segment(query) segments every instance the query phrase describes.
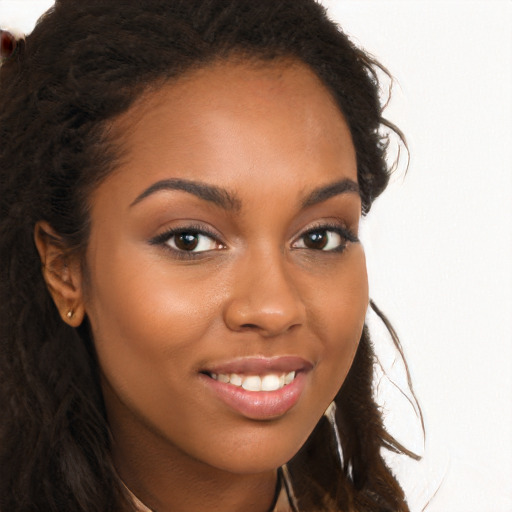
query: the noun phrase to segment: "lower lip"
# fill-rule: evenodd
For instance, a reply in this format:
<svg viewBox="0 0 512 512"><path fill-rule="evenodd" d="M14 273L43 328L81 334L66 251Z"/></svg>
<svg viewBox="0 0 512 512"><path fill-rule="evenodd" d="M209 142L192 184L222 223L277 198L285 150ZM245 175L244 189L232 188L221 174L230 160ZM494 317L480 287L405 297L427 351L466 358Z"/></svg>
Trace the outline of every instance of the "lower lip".
<svg viewBox="0 0 512 512"><path fill-rule="evenodd" d="M291 383L276 391L249 391L237 386L220 382L206 375L201 374L201 376L208 387L229 407L247 418L255 420L266 420L278 418L290 410L298 401L304 389L306 380L306 373L302 371L297 374L295 378Z"/></svg>

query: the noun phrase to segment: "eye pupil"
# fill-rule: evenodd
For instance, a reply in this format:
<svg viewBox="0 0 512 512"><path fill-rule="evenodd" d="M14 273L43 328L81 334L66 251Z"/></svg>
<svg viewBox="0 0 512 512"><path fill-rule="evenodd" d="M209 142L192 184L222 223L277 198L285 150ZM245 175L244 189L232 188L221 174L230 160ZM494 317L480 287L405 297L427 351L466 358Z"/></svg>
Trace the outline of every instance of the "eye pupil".
<svg viewBox="0 0 512 512"><path fill-rule="evenodd" d="M327 244L328 240L327 231L314 231L316 232L311 232L305 235L304 242L305 246L310 249L323 249Z"/></svg>
<svg viewBox="0 0 512 512"><path fill-rule="evenodd" d="M190 233L183 232L175 236L175 244L178 249L186 251L190 251L195 249L199 243L198 234Z"/></svg>

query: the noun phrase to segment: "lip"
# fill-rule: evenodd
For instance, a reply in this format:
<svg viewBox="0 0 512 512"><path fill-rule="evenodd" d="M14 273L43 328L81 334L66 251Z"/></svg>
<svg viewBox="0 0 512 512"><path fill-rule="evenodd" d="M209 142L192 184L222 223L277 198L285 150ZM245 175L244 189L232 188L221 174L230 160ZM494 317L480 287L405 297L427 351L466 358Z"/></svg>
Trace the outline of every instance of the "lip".
<svg viewBox="0 0 512 512"><path fill-rule="evenodd" d="M256 420L266 420L275 419L283 415L293 408L299 400L304 390L307 380L307 374L314 367L311 363L299 357L293 356L266 358L260 357L239 359L217 364L209 367L199 375L207 388L219 399L232 410L249 419ZM240 387L213 379L209 374L213 373L257 375L274 372L285 373L296 371L296 378L289 384L280 389L273 391L248 391Z"/></svg>
<svg viewBox="0 0 512 512"><path fill-rule="evenodd" d="M301 371L307 371L314 367L312 363L298 356L282 356L278 357L254 357L234 359L209 366L203 369L202 372L228 374L233 373L251 375L258 375L263 373Z"/></svg>

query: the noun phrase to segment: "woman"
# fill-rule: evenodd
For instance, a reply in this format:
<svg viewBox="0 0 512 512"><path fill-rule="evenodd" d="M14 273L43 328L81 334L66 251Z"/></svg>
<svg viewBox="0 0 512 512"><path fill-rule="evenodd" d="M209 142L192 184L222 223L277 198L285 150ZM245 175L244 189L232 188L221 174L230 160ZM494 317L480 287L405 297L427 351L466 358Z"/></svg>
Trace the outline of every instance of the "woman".
<svg viewBox="0 0 512 512"><path fill-rule="evenodd" d="M402 490L381 456L381 447L409 453L386 433L372 395L373 352L364 320L369 301L364 252L357 236L359 220L387 184L385 121L379 101L375 62L353 46L315 1L164 0L79 3L60 0L25 41L15 42L0 71L1 277L2 420L0 509L12 511L173 510L263 511L408 510Z"/></svg>

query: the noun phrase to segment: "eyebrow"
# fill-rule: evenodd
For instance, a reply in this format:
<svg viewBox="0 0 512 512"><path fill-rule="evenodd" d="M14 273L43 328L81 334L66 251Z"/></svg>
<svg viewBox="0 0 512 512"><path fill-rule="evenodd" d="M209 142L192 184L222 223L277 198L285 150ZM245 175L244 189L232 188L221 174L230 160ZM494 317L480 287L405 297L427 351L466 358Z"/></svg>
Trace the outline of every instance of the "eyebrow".
<svg viewBox="0 0 512 512"><path fill-rule="evenodd" d="M167 179L156 182L141 193L130 205L130 207L134 206L146 198L160 191L167 190L173 190L184 191L202 199L211 202L225 210L237 212L241 210L241 201L233 194L222 188L216 186L194 181L181 179ZM359 195L360 190L358 184L354 181L350 179L343 179L343 180L316 188L303 199L301 204L302 208L307 208L318 204L338 195L349 192L355 193Z"/></svg>
<svg viewBox="0 0 512 512"><path fill-rule="evenodd" d="M241 201L233 194L222 188L216 186L184 179L167 179L156 182L141 193L130 205L131 207L139 203L146 198L160 191L167 190L175 190L187 192L204 200L211 202L225 210L238 211L241 209Z"/></svg>
<svg viewBox="0 0 512 512"><path fill-rule="evenodd" d="M352 180L348 178L323 186L317 188L307 195L302 202L302 208L307 208L325 201L335 196L348 192L360 195L360 190L358 184Z"/></svg>

